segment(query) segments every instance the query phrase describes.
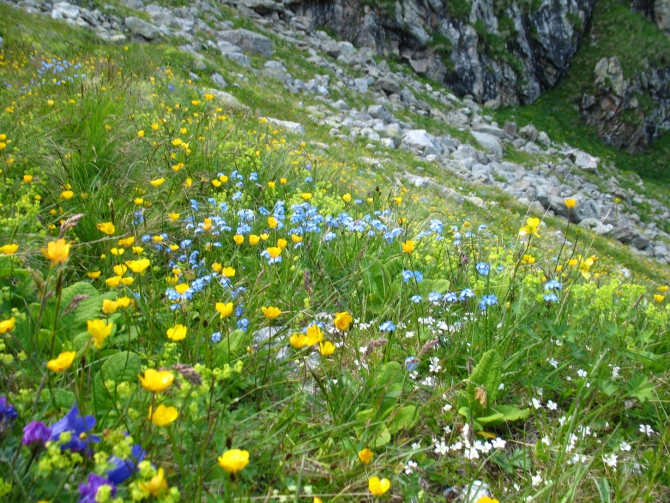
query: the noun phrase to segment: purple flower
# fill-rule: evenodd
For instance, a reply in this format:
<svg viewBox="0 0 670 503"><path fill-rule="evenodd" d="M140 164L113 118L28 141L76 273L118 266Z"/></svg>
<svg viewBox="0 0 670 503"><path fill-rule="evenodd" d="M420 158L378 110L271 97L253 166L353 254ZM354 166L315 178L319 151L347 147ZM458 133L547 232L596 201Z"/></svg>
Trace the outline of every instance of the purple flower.
<svg viewBox="0 0 670 503"><path fill-rule="evenodd" d="M24 427L23 434L22 444L27 446L32 449L41 447L50 439L52 432L51 428L48 428L44 423L37 421L33 421Z"/></svg>
<svg viewBox="0 0 670 503"><path fill-rule="evenodd" d="M116 492L116 486L108 479L102 476L91 473L89 474L87 483L83 483L79 485L79 490L81 497L79 503L97 503L97 494L101 487L106 486L111 486L110 496L115 496Z"/></svg>
<svg viewBox="0 0 670 503"><path fill-rule="evenodd" d="M89 442L99 442L99 437L88 434L96 423L94 416L87 416L81 417L76 404L68 413L51 427L51 436L49 440L58 441L62 433L71 432L71 440L62 446L62 450L70 450L76 452L85 451L89 452Z"/></svg>
<svg viewBox="0 0 670 503"><path fill-rule="evenodd" d="M0 423L7 422L15 420L18 416L18 414L13 406L9 402L5 396L0 396Z"/></svg>
<svg viewBox="0 0 670 503"><path fill-rule="evenodd" d="M110 481L116 485L120 484L132 476L137 471L139 463L143 460L146 454L146 453L138 443L131 448L131 456L124 460L115 456L109 456L111 457L107 460L116 466L107 472L107 476Z"/></svg>

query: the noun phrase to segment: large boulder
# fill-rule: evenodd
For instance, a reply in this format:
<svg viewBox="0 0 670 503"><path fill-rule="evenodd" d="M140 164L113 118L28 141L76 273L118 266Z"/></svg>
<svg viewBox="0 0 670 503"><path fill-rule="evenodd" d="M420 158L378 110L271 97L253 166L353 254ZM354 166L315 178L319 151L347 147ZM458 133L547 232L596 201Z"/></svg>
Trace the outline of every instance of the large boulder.
<svg viewBox="0 0 670 503"><path fill-rule="evenodd" d="M235 97L230 94L226 92L215 89L209 88L211 89L203 89L204 93L208 93L214 95L214 96L222 107L234 110L247 111L250 109L239 102Z"/></svg>
<svg viewBox="0 0 670 503"><path fill-rule="evenodd" d="M67 2L58 2L53 5L51 15L52 19L65 19L74 20L79 17L80 13L80 8Z"/></svg>
<svg viewBox="0 0 670 503"><path fill-rule="evenodd" d="M272 45L271 40L267 37L258 33L245 29L237 29L235 30L227 30L219 33L219 38L241 48L248 53L260 55L266 58L270 58L272 55Z"/></svg>
<svg viewBox="0 0 670 503"><path fill-rule="evenodd" d="M499 138L491 134L478 131L472 129L471 134L479 144L490 153L497 157L498 159L502 158L503 154L502 146Z"/></svg>
<svg viewBox="0 0 670 503"><path fill-rule="evenodd" d="M294 134L303 135L305 134L305 130L302 124L295 122L279 120L279 119L269 117L265 117L268 123Z"/></svg>
<svg viewBox="0 0 670 503"><path fill-rule="evenodd" d="M402 145L411 150L424 155L438 155L442 153L443 149L435 137L427 132L426 130L408 130L402 137Z"/></svg>
<svg viewBox="0 0 670 503"><path fill-rule="evenodd" d="M125 24L127 28L133 36L142 38L149 41L156 39L162 35L158 27L134 16L125 17Z"/></svg>

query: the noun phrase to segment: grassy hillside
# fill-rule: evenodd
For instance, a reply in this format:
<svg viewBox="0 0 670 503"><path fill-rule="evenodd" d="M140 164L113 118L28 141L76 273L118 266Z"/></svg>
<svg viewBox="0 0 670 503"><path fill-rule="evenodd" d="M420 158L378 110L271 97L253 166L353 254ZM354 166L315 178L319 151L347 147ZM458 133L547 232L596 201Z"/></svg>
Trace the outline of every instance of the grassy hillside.
<svg viewBox="0 0 670 503"><path fill-rule="evenodd" d="M369 149L365 141L334 143L326 128L308 122L305 106L320 104L316 97L286 94L281 84L258 75L262 58L245 68L210 52L201 66L169 39L159 44L106 45L84 31L0 4L0 77L0 287L0 499L7 501L440 501L459 495L471 501L661 501L668 498L668 366L670 314L668 268L632 255L626 248L557 219L533 219L527 209L494 189L472 186L403 151ZM326 71L309 64L295 48L274 37L275 53L298 79ZM226 108L209 89L214 70L225 77L229 91L250 110ZM265 115L304 123L306 136L289 135L265 121ZM481 205L445 196L440 184L484 200ZM419 189L408 182L407 173L432 177L439 185ZM490 499L474 495L481 483L490 488ZM237 26L254 26L222 8ZM438 124L423 117L421 124L438 130Z"/></svg>

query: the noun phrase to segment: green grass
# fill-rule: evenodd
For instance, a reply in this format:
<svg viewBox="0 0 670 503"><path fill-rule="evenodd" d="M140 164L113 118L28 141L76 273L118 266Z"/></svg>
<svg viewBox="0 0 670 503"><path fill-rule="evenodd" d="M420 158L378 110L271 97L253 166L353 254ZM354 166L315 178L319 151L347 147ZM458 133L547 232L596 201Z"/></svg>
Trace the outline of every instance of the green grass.
<svg viewBox="0 0 670 503"><path fill-rule="evenodd" d="M0 497L3 501L77 501L90 473L109 474L109 455L128 460L134 443L147 453L138 473L118 485L115 501L366 501L444 501L444 491L484 479L498 501L661 501L669 497L667 408L670 308L659 287L667 286L668 268L632 255L625 247L548 217L530 240L519 240L519 227L535 232L524 207L505 194L458 179L403 150L367 150L365 141L333 143L327 128L307 122L302 107L321 103L308 95L288 95L280 84L210 53L199 71L192 58L172 48L172 42L108 46L66 25L1 6L0 29L6 44L0 53L1 101L0 200L0 389L19 417L0 416ZM75 404L97 424L83 439L99 436L91 457L61 449L62 437L41 451L21 445L23 427L33 420L52 425ZM213 70L242 87L227 87L251 112L227 111L201 93ZM447 198L439 188L416 188L403 182L405 172L431 177L440 184L483 199L484 207ZM275 39L277 51L297 77L322 73ZM138 380L149 369L167 369L175 381L161 392L149 392ZM216 459L233 448L249 452L249 464L230 476ZM306 136L290 136L258 119L267 115L305 123ZM45 60L83 65L52 75L42 82L34 76ZM67 262L42 251L61 236L71 245ZM298 347L299 334L318 335L317 321L329 346ZM73 365L60 373L47 369L47 362L73 350ZM98 349L93 342L93 320L114 325ZM372 476L390 479L386 496L372 496L368 484ZM173 407L178 417L167 426L157 425L158 406ZM472 289L472 300L433 302L431 294L466 293ZM442 133L437 121L407 114L418 126ZM554 300L545 298L550 279L563 283ZM272 263L262 254L282 245L281 262ZM355 318L350 327L335 330L345 310ZM295 204L309 211L317 229L303 222ZM187 328L184 339L170 340L177 325ZM366 447L374 454L368 465L358 456ZM272 336L266 342L253 336L270 327ZM480 308L485 295L496 295L497 303ZM270 305L282 311L275 319L263 314ZM639 431L642 424L657 432L649 436ZM403 271L423 274L404 281ZM617 455L617 470L605 462ZM383 167L366 162L380 156ZM233 241L239 227L244 243ZM562 230L572 245L554 234ZM6 245L19 244L15 255Z"/></svg>

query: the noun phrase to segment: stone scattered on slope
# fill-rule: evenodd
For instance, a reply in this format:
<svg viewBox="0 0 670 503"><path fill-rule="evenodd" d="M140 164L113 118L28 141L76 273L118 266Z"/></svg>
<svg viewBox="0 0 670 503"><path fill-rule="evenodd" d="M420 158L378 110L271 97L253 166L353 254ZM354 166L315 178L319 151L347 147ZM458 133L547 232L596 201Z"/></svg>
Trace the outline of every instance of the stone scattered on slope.
<svg viewBox="0 0 670 503"><path fill-rule="evenodd" d="M299 123L288 121L281 120L274 118L269 117L265 117L268 123L294 134L303 135L305 134L305 130L303 125Z"/></svg>
<svg viewBox="0 0 670 503"><path fill-rule="evenodd" d="M245 111L250 111L249 107L242 104L233 96L227 92L211 88L209 89L203 89L204 93L208 93L214 95L222 107L234 110Z"/></svg>
<svg viewBox="0 0 670 503"><path fill-rule="evenodd" d="M436 137L430 134L425 130L410 130L403 134L401 145L407 148L423 155L438 155L442 153L443 149L441 145L437 141Z"/></svg>
<svg viewBox="0 0 670 503"><path fill-rule="evenodd" d="M126 26L132 35L141 37L149 42L161 36L161 33L157 26L154 25L143 20L133 16L128 16L124 21Z"/></svg>
<svg viewBox="0 0 670 503"><path fill-rule="evenodd" d="M480 130L472 130L471 133L477 142L490 153L494 155L498 159L502 158L503 154L502 146L499 138L498 137L488 133L480 132Z"/></svg>
<svg viewBox="0 0 670 503"><path fill-rule="evenodd" d="M219 39L226 41L241 48L248 53L260 55L269 59L272 55L272 45L271 40L267 37L258 33L245 29L237 29L235 30L227 30L219 33Z"/></svg>
<svg viewBox="0 0 670 503"><path fill-rule="evenodd" d="M571 150L568 155L573 162L576 167L584 171L592 172L597 170L600 159L580 150Z"/></svg>

